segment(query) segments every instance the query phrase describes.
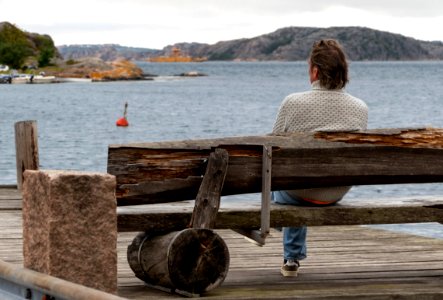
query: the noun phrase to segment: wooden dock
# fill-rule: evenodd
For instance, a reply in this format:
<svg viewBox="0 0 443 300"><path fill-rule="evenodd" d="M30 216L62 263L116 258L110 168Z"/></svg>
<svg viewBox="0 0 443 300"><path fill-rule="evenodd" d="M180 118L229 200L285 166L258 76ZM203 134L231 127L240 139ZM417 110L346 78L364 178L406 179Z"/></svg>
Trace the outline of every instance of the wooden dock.
<svg viewBox="0 0 443 300"><path fill-rule="evenodd" d="M280 275L279 270L282 260L281 233L273 230L264 247L259 247L246 241L241 235L229 230L219 230L218 233L226 240L231 256L230 272L222 286L201 297L206 299L443 299L443 240L422 237L359 226L341 226L325 227L310 227L308 237L308 259L303 261L298 278L285 278ZM14 188L0 188L0 259L13 264L22 265L22 233L21 196ZM126 249L136 233L119 233L118 242L118 271L119 295L131 299L178 299L182 296L167 293L147 287L139 280L135 278L126 261Z"/></svg>

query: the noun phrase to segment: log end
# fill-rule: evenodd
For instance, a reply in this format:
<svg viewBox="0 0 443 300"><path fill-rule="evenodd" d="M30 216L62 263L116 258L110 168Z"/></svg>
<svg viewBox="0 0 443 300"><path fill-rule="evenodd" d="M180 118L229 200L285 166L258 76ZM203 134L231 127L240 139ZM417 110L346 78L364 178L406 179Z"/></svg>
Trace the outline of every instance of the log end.
<svg viewBox="0 0 443 300"><path fill-rule="evenodd" d="M153 236L148 233L142 233L137 236L128 248L128 261L131 268L134 272L136 276L150 285L159 286L170 289L184 291L193 294L200 294L211 290L219 286L225 280L229 267L229 251L223 239L216 233L209 229L198 229L190 228L177 232L173 232L160 236Z"/></svg>
<svg viewBox="0 0 443 300"><path fill-rule="evenodd" d="M213 289L219 286L224 280L227 274L229 267L229 251L223 239L217 234L211 230L207 229L186 229L177 234L170 245L168 260L168 265L171 281L177 289L199 294Z"/></svg>

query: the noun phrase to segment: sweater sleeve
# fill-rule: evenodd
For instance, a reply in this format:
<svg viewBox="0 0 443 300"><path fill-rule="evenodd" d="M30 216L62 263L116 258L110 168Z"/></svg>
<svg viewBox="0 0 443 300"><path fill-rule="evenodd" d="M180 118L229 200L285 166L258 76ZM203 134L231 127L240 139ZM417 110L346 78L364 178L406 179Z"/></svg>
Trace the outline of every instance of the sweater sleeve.
<svg viewBox="0 0 443 300"><path fill-rule="evenodd" d="M286 116L286 109L287 97L282 103L277 114L276 120L274 124L273 131L273 133L281 133L286 132L286 121L287 123Z"/></svg>

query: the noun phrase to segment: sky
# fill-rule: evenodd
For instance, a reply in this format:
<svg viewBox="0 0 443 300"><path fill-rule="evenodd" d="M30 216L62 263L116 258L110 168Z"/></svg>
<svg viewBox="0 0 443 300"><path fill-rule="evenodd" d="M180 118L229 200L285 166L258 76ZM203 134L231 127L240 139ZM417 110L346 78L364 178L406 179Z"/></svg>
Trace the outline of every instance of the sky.
<svg viewBox="0 0 443 300"><path fill-rule="evenodd" d="M125 46L159 49L172 44L182 42L194 42L214 44L219 41L253 37L272 32L280 28L292 26L311 27L360 26L400 34L422 40L443 41L443 1L438 0L269 0L81 0L61 1L57 0L0 0L0 22L7 21L26 31L49 35L53 38L55 45L86 44L119 44Z"/></svg>

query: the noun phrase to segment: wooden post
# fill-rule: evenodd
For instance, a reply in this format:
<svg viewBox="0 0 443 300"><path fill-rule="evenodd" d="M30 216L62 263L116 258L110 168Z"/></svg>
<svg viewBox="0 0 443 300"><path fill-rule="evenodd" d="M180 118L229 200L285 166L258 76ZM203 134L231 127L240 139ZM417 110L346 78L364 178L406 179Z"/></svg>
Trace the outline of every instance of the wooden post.
<svg viewBox="0 0 443 300"><path fill-rule="evenodd" d="M227 151L218 147L215 151L210 154L205 174L196 198L194 209L191 220L191 228L204 228L209 229L215 227L216 216L219 209L222 188L226 176L228 165L229 156Z"/></svg>
<svg viewBox="0 0 443 300"><path fill-rule="evenodd" d="M37 121L29 120L31 121L23 121L15 123L15 133L16 155L17 184L17 187L20 191L22 188L23 178L23 174L25 170L39 170L38 140L37 127Z"/></svg>

